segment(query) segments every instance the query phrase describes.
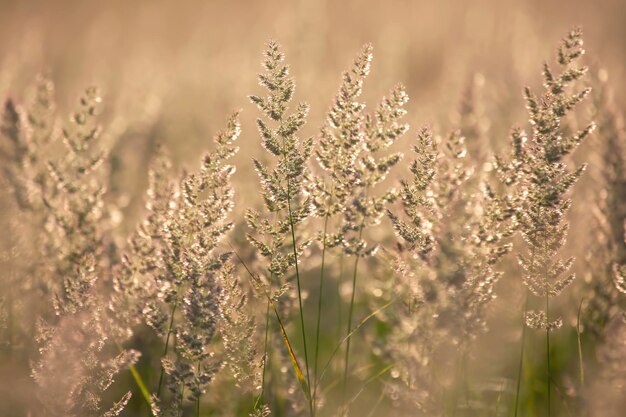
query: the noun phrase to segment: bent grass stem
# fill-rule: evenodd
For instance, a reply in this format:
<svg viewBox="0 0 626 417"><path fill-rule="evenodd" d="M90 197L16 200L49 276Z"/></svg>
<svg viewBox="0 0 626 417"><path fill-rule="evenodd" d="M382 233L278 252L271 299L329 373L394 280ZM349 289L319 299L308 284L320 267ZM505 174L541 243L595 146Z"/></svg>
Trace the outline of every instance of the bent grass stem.
<svg viewBox="0 0 626 417"><path fill-rule="evenodd" d="M313 402L311 394L311 387L307 345L305 324L304 317L299 269L295 231L295 227L293 219L293 214L291 204L291 183L288 170L286 177L287 187L287 200L288 216L290 225L296 276L299 307L299 313L301 328L303 343L305 363L307 381L309 392L309 410L312 417L314 416L314 411ZM284 135L283 137L283 160L286 166L289 166L287 158ZM282 131L282 119L281 121L281 129Z"/></svg>

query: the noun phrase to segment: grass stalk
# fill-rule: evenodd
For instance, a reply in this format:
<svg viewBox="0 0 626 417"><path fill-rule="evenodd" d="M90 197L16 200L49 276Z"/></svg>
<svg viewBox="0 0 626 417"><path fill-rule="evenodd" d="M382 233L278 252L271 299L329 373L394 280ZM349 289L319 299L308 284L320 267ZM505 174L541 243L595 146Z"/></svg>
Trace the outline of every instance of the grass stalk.
<svg viewBox="0 0 626 417"><path fill-rule="evenodd" d="M526 331L525 314L528 309L529 305L529 297L528 290L525 291L525 297L524 308L522 312L522 331L520 343L521 344L519 362L518 366L518 370L516 392L515 403L514 416L517 417L518 415L518 411L520 398L523 367L525 348Z"/></svg>
<svg viewBox="0 0 626 417"><path fill-rule="evenodd" d="M264 350L262 376L262 380L261 393L257 398L253 406L255 410L259 406L260 402L264 400L265 389L266 385L266 377L268 357L269 323L270 311L270 306L271 300L268 296L267 300L266 317L265 327L264 344ZM256 278L243 259L235 249L231 243L228 244L230 248L238 259L250 277L254 280L256 280ZM274 274L270 274L270 282L272 279Z"/></svg>
<svg viewBox="0 0 626 417"><path fill-rule="evenodd" d="M322 253L320 277L318 295L317 317L316 322L316 341L314 359L314 377L313 400L313 407L316 408L316 399L318 384L318 370L320 338L321 319L321 315L325 273L325 263L327 244L327 233L328 229L330 204L334 195L334 181L331 189L331 193L328 206L325 214L324 221L322 244Z"/></svg>
<svg viewBox="0 0 626 417"><path fill-rule="evenodd" d="M358 271L358 267L360 256L357 255L354 265L353 269L352 280L352 288L351 299L348 312L348 319L347 334L350 334L352 327L352 322L354 306L356 283L357 275ZM349 338L346 343L346 347L344 363L344 373L343 392L342 397L345 399L346 390L347 386L347 379L349 371L349 367L350 351L351 340Z"/></svg>
<svg viewBox="0 0 626 417"><path fill-rule="evenodd" d="M343 282L344 259L345 255L344 251L340 251L339 258L339 275L337 281L337 316L337 340L341 339L343 331L342 322L343 322L341 300L341 286Z"/></svg>
<svg viewBox="0 0 626 417"><path fill-rule="evenodd" d="M266 373L268 358L269 358L268 353L268 342L269 328L270 306L270 301L267 299L266 316L265 328L264 343L263 365L262 374L262 381L261 392L255 403L255 408L260 404L258 403L264 399L266 381Z"/></svg>
<svg viewBox="0 0 626 417"><path fill-rule="evenodd" d="M356 326L352 329L350 333L341 339L332 352L324 366L320 375L320 382L324 377L329 368L331 363L335 356L339 351L342 345L348 340L362 327L372 318L393 304L393 300L392 300L368 315Z"/></svg>
<svg viewBox="0 0 626 417"><path fill-rule="evenodd" d="M149 391L143 379L135 366L135 365L130 364L129 369L135 383L139 389L142 396L146 402L148 406L148 415L152 417L152 399ZM124 350L119 342L115 341L115 345L121 354Z"/></svg>
<svg viewBox="0 0 626 417"><path fill-rule="evenodd" d="M352 322L354 307L355 295L359 261L361 257L357 254L353 268L352 281L351 301L349 306L348 317L347 335L350 335L352 330ZM345 407L345 400L347 385L347 381L349 370L350 349L351 339L347 338L344 364L343 386L342 391L342 403ZM365 217L364 215L359 229L358 240L361 241L364 227Z"/></svg>
<svg viewBox="0 0 626 417"><path fill-rule="evenodd" d="M268 309L267 314L269 318L269 307L273 311L280 329L282 338L289 353L290 357L296 376L300 383L303 392L309 403L310 411L313 412L312 405L310 384L305 380L298 362L292 345L290 341L275 304L272 300L270 294L266 293L265 295L268 303ZM235 249L229 243L229 245L238 259L242 264L244 268L253 281L259 282L259 278L255 276ZM265 344L267 352L268 340L268 332L269 324L266 320ZM266 369L264 360L263 379L263 388ZM261 395L255 402L255 409L258 405L259 399L263 396L263 391Z"/></svg>
<svg viewBox="0 0 626 417"><path fill-rule="evenodd" d="M307 381L310 390L311 385L310 380L310 376L307 345L305 325L303 307L301 289L301 283L298 264L295 230L292 215L290 197L290 190L289 179L288 182L288 206L290 225L293 244L293 250L295 261L296 276L299 308L299 313L302 335L304 351L305 365ZM311 398L309 401L309 407L311 416L314 416L314 412L312 400ZM311 397L311 393L309 393L309 397Z"/></svg>
<svg viewBox="0 0 626 417"><path fill-rule="evenodd" d="M582 350L582 345L580 327L581 315L584 298L580 301L577 317L576 331L577 335L578 358L579 360L580 382L582 388L584 385L584 366Z"/></svg>
<svg viewBox="0 0 626 417"><path fill-rule="evenodd" d="M311 393L311 387L309 365L307 343L302 298L301 283L297 251L297 243L293 218L291 195L291 183L288 172L286 177L287 187L287 204L289 221L291 234L296 276L299 310L299 314L303 344L305 364L307 382L309 391L309 410L312 417L314 416L314 412L313 401ZM287 167L289 166L285 146L285 139L283 136L283 156L284 162Z"/></svg>
<svg viewBox="0 0 626 417"><path fill-rule="evenodd" d="M173 330L174 321L174 317L177 307L177 301L173 306L170 315L170 321L168 327L168 331L166 336L166 340L163 353L162 354L162 358L166 358L168 351L170 338ZM156 396L158 398L160 398L160 395L164 378L164 369L161 364L161 368L159 380Z"/></svg>
<svg viewBox="0 0 626 417"><path fill-rule="evenodd" d="M370 384L378 379L390 370L394 365L387 365L382 369L374 375L367 379L363 384L357 393L353 396L348 404L348 408L355 403L360 396Z"/></svg>
<svg viewBox="0 0 626 417"><path fill-rule="evenodd" d="M551 375L550 352L550 331L549 298L549 292L547 286L547 275L546 277L546 349L547 371L547 407L548 417L552 416L551 415Z"/></svg>

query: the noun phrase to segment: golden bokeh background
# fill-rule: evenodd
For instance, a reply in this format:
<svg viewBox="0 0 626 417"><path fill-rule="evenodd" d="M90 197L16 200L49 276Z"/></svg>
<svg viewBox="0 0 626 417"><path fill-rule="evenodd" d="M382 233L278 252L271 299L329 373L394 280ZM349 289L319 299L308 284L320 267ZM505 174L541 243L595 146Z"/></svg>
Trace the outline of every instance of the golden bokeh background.
<svg viewBox="0 0 626 417"><path fill-rule="evenodd" d="M303 135L316 136L345 70L362 45L370 41L374 47L372 70L365 87L366 101L372 104L398 82L404 84L410 97L408 119L412 129L399 147L407 150L414 134L424 123L449 130L467 83L478 83L491 153L506 147L511 126L526 123L523 86L540 86L542 61L555 55L556 44L575 25L583 28L588 61L595 76L608 77L618 108L624 108L626 89L626 0L439 0L435 1L399 0L310 0L276 1L178 0L34 1L0 0L0 97L23 102L31 96L37 74L46 74L55 84L59 113L68 116L84 88L93 84L101 90L104 101L102 119L106 144L111 150L111 192L125 215L120 234L132 230L142 209L147 177L147 166L157 142L165 143L178 167L196 168L201 152L211 147L210 137L223 126L231 110L242 109L242 133L235 177L237 213L260 202L251 158L262 153L254 122L258 112L246 97L259 91L256 75L260 68L261 52L270 38L282 44L297 82L296 100L310 103L311 111ZM19 416L19 404L27 403L30 383L22 368L4 365L0 385L0 416ZM571 216L584 216L585 193L580 191ZM585 242L570 242L570 251L582 257L585 253ZM572 236L585 236L589 230L573 228ZM506 351L500 359L497 366L506 367Z"/></svg>

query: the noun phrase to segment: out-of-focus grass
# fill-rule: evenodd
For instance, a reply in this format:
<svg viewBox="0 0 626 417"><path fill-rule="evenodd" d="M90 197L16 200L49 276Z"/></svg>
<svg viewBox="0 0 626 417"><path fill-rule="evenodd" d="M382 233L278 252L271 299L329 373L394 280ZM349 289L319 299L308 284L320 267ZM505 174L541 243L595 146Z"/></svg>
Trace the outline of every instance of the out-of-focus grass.
<svg viewBox="0 0 626 417"><path fill-rule="evenodd" d="M408 106L412 126L428 122L446 126L465 83L474 73L482 73L487 81L483 92L485 109L490 119L489 133L494 152L505 145L509 126L524 119L521 87L528 80L540 83L536 73L544 56L551 56L552 42L574 24L583 25L593 61L599 56L609 75L619 105L625 102L623 82L626 58L626 4L621 0L582 1L524 1L501 0L420 2L414 1L256 1L100 1L0 1L0 97L22 96L38 72L47 72L56 83L59 103L63 115L85 85L96 84L104 90L106 137L112 149L111 197L121 204L125 215L119 238L133 228L142 206L148 159L156 141L166 142L179 166L195 162L198 151L206 148L207 140L233 108L243 108L243 129L235 174L237 213L259 202L250 158L260 154L260 145L255 133L253 108L244 98L255 89L259 52L267 39L279 39L290 56L292 71L298 80L297 98L306 98L312 108L305 136L316 134L340 79L340 74L363 43L372 42L375 49L374 69L364 92L370 103L397 81L403 82L411 99ZM505 307L512 299L505 297L495 306L499 318L477 352L476 362L485 366L472 370L477 377L517 365L518 333L510 330L518 318ZM0 415L21 415L20 404L27 404L32 382L21 376L28 364L24 358L0 363ZM569 331L555 337L554 373L564 373L578 352L576 334ZM533 375L542 373L540 344L529 340L525 374ZM529 415L543 399L544 386L527 387L525 406ZM584 255L586 242L573 240L569 251ZM502 293L519 291L509 280L498 287ZM494 352L487 347L493 342L511 347ZM152 343L140 334L134 341L144 347ZM332 341L326 340L321 353L332 351ZM129 415L143 406L134 400ZM572 230L573 237L584 234L586 230ZM566 397L569 387L556 387ZM149 370L142 361L138 370ZM398 146L407 150L409 140ZM328 314L335 317L337 312L330 308Z"/></svg>

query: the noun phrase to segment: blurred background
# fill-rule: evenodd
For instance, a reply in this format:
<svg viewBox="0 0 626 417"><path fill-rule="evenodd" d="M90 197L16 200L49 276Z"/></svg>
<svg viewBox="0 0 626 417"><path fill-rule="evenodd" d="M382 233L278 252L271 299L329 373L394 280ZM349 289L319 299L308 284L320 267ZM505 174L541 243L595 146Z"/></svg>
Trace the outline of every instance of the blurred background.
<svg viewBox="0 0 626 417"><path fill-rule="evenodd" d="M570 27L583 26L589 58L607 70L620 103L624 96L616 82L624 77L626 54L626 5L623 0L575 1L508 0L376 1L349 0L243 1L178 1L152 0L91 2L79 1L21 1L0 1L0 95L25 99L37 73L45 73L55 82L60 114L67 114L86 85L98 85L104 97L104 125L112 142L121 172L145 173L147 142L158 140L168 144L176 160L195 164L194 155L207 147L208 141L233 109L243 109L244 134L241 140L240 165L234 181L248 176L252 168L249 159L260 149L253 124L257 111L245 97L258 91L256 76L265 42L272 38L282 43L298 84L296 100L306 100L313 108L304 134L316 134L345 70L364 43L371 42L374 47L373 69L364 91L371 104L398 82L406 85L410 97L409 112L413 133L422 124L446 125L457 106L464 88L477 73L485 80L481 97L490 120L490 136L495 144L505 143L510 126L525 121L521 92L524 85L538 86L542 61L554 55L555 47ZM134 197L141 186L120 177L116 185ZM249 203L241 192L242 208Z"/></svg>
<svg viewBox="0 0 626 417"><path fill-rule="evenodd" d="M270 38L281 42L297 82L296 100L309 102L312 111L302 136L317 135L342 76L363 44L370 42L375 46L372 72L365 86L365 97L370 107L396 83L404 84L410 97L408 121L412 129L400 146L407 150L418 127L427 124L445 131L453 126L463 94L469 86L479 87L483 127L489 139L487 153L497 152L507 146L509 130L516 124L525 126L527 117L522 92L524 86L540 87L543 60L554 57L559 40L574 26L583 27L587 59L594 77L607 78L614 91L617 108L624 109L626 65L626 2L622 0L579 0L371 1L357 0L231 1L149 0L65 1L0 0L0 99L10 97L21 103L33 96L36 74L45 74L55 83L58 113L67 117L86 86L99 86L104 100L102 119L107 147L111 149L110 193L123 212L119 233L121 241L134 227L143 207L148 163L158 141L167 145L178 168L197 168L199 154L211 147L210 139L234 109L242 109L243 134L239 140L240 151L235 160L236 212L260 203L250 157L262 154L254 122L258 112L246 97L259 91L256 75L260 69L261 51ZM484 341L483 360L485 374L498 374L489 367L512 370L519 354L501 348L496 354L488 349L494 341L515 347L519 333L503 331L516 316L506 309L507 295L494 308L493 316L504 314L503 320ZM19 404L29 400L12 398L28 391L15 389L15 384L31 384L23 371L12 373L5 363L3 373L12 377L0 380L0 415L11 417L12 406L3 399ZM573 228L569 251L583 260L589 245L584 239L589 230ZM585 191L578 191L572 216L585 216ZM566 323L575 320L576 307L565 311ZM570 345L575 334L562 332L563 343ZM508 283L503 283L499 291L505 293ZM405 175L405 166L396 175Z"/></svg>

